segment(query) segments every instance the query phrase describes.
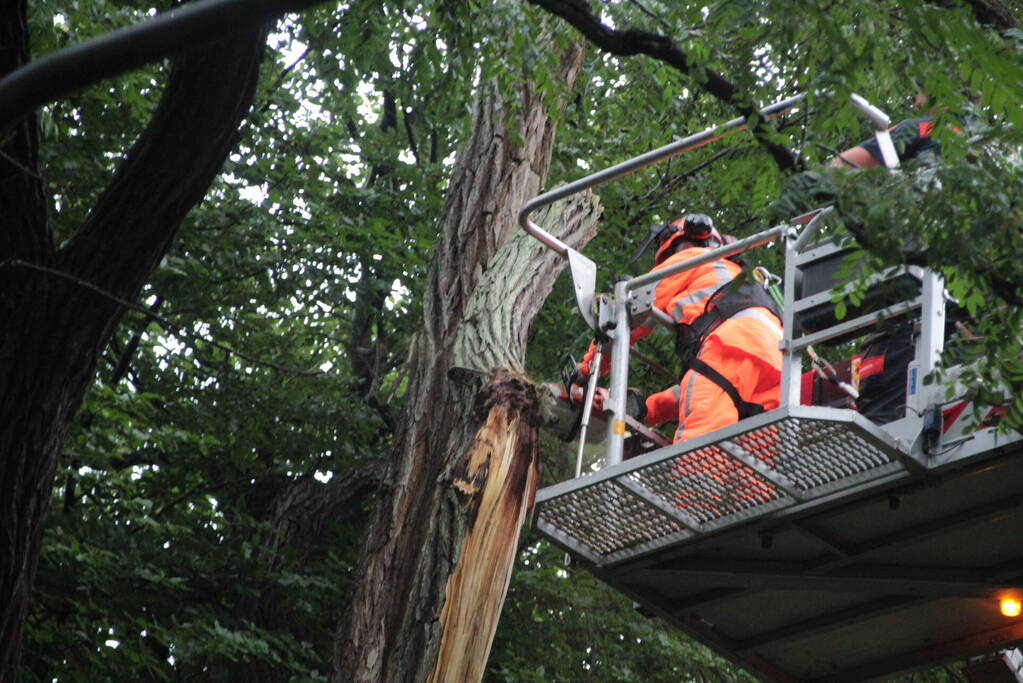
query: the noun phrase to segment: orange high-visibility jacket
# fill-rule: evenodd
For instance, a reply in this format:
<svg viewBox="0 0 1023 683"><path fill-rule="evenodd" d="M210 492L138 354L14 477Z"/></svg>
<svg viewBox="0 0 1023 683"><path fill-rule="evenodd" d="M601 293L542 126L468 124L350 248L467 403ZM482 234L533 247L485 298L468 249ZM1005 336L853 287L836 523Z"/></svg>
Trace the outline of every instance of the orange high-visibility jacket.
<svg viewBox="0 0 1023 683"><path fill-rule="evenodd" d="M780 341L782 337L780 321L766 308L752 307L738 313L719 325L705 341L697 356L720 373L735 386L743 400L761 404L768 411L779 404L781 365ZM728 425L738 420L738 411L725 392L708 379L689 370L679 384L646 398L646 423L657 426L677 417L680 423L676 441ZM690 324L703 313L711 295L740 274L743 268L731 261L719 259L668 277L658 283L654 293L654 305L679 323ZM677 252L653 269L655 271L700 255L710 250L702 247L691 247ZM632 331L630 343L651 333L652 328L641 326ZM592 344L581 365L588 371L595 350ZM601 363L601 374L609 370L609 361Z"/></svg>

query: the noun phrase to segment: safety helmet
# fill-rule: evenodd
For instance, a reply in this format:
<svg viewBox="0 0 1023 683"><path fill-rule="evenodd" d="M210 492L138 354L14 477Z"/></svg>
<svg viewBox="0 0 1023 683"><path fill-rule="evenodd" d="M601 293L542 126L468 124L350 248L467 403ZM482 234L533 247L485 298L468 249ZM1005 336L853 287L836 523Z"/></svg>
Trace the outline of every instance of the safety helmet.
<svg viewBox="0 0 1023 683"><path fill-rule="evenodd" d="M686 215L672 222L665 224L658 235L658 247L654 259L654 264L658 265L674 252L672 247L680 241L692 242L696 246L715 248L733 242L734 238L730 236L723 238L714 226L711 218L704 214L695 213Z"/></svg>

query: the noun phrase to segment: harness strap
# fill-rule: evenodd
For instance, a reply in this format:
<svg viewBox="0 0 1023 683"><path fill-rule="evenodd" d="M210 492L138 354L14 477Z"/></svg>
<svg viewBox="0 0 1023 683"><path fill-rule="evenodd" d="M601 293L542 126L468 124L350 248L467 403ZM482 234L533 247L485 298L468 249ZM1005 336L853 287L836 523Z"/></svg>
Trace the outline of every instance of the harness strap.
<svg viewBox="0 0 1023 683"><path fill-rule="evenodd" d="M740 420L765 412L764 406L760 404L744 401L733 384L716 370L701 359L695 358L691 365L691 369L707 378L719 387L730 397L738 412L738 416Z"/></svg>
<svg viewBox="0 0 1023 683"><path fill-rule="evenodd" d="M746 281L736 288L732 282L727 283L716 290L707 301L704 312L689 324L676 322L676 350L681 366L680 376L684 374L692 365L706 338L728 319L742 315L751 308L764 308L770 311L780 324L782 313L778 305L762 286L750 281Z"/></svg>

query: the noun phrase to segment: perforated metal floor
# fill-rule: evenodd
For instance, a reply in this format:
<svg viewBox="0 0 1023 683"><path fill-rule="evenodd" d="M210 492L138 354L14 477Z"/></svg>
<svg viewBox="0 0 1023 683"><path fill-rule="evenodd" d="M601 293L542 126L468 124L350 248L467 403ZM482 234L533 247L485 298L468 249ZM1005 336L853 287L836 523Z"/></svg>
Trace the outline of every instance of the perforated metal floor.
<svg viewBox="0 0 1023 683"><path fill-rule="evenodd" d="M661 449L600 472L540 491L537 500L537 527L540 532L597 565L607 565L776 510L902 469L909 458L897 448L891 437L853 411L822 408L794 407L772 411L717 432Z"/></svg>

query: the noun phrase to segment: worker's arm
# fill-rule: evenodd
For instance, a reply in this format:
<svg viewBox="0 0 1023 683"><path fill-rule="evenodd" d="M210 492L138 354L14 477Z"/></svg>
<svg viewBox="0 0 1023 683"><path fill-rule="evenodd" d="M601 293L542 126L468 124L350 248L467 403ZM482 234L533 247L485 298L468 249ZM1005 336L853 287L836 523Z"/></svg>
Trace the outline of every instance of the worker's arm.
<svg viewBox="0 0 1023 683"><path fill-rule="evenodd" d="M907 161L916 157L925 152L940 154L941 145L931 137L933 122L930 116L917 118L906 119L889 129L892 141L896 149L900 161ZM868 169L882 165L883 159L876 138L870 138L838 155L829 162L832 167L850 167Z"/></svg>
<svg viewBox="0 0 1023 683"><path fill-rule="evenodd" d="M680 386L676 384L667 389L648 396L645 401L646 411L644 421L648 426L657 427L667 422L678 419L678 408L680 392Z"/></svg>
<svg viewBox="0 0 1023 683"><path fill-rule="evenodd" d="M881 161L870 154L866 148L858 145L843 152L831 160L830 165L834 167L849 167L863 169L868 169L876 167L880 165Z"/></svg>

